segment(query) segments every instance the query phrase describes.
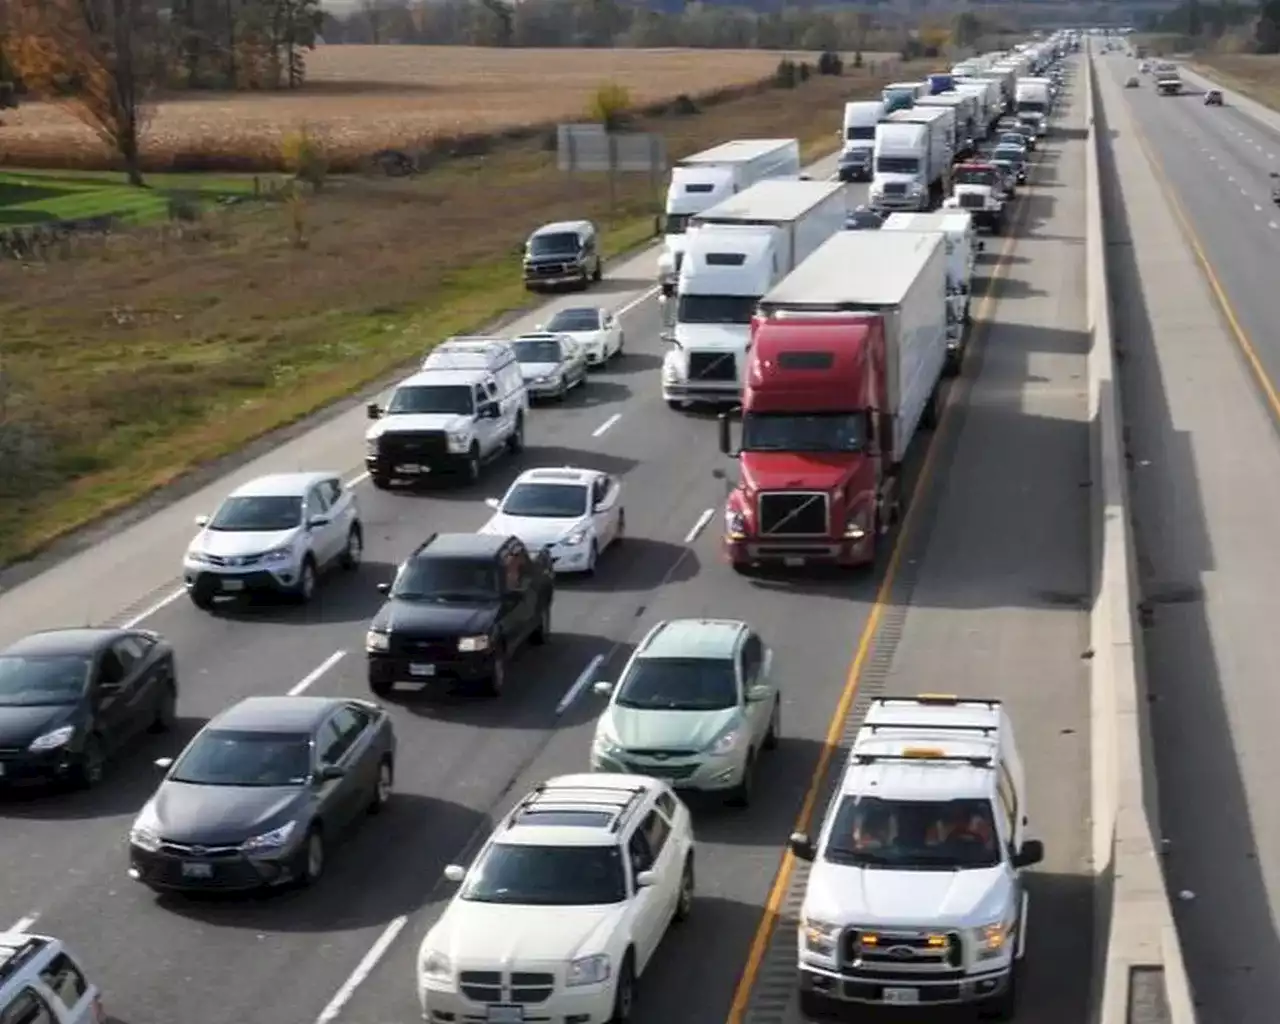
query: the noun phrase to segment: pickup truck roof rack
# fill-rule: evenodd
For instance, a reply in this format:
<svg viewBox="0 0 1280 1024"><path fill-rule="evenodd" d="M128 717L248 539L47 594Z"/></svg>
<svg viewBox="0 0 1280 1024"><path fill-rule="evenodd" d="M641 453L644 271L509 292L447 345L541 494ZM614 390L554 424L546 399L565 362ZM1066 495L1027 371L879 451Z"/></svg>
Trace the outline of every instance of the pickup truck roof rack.
<svg viewBox="0 0 1280 1024"><path fill-rule="evenodd" d="M928 757L906 753L896 754L866 753L855 753L854 760L860 765L869 765L880 761L915 762L966 764L976 768L990 768L993 764L993 758L989 756L949 755L932 755Z"/></svg>
<svg viewBox="0 0 1280 1024"><path fill-rule="evenodd" d="M915 730L932 732L939 731L989 734L999 731L995 725L989 725L954 723L922 723L906 721L883 722L866 723L865 727L872 732L876 732L884 730L897 730L908 731Z"/></svg>
<svg viewBox="0 0 1280 1024"><path fill-rule="evenodd" d="M1003 702L999 699L981 697L961 696L953 694L923 693L912 696L902 697L877 697L871 703L887 707L895 702L908 705L913 704L925 706L947 706L982 705L992 710L1001 707Z"/></svg>

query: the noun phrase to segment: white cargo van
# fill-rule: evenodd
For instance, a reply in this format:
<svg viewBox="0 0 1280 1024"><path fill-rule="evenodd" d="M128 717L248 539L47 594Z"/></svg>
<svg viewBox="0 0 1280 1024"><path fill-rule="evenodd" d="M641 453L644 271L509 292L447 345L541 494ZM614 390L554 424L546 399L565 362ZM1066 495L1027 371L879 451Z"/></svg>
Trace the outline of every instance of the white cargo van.
<svg viewBox="0 0 1280 1024"><path fill-rule="evenodd" d="M873 170L876 125L885 114L883 101L853 101L845 104L842 128L843 149L838 159L837 170L839 180L846 182L870 180Z"/></svg>

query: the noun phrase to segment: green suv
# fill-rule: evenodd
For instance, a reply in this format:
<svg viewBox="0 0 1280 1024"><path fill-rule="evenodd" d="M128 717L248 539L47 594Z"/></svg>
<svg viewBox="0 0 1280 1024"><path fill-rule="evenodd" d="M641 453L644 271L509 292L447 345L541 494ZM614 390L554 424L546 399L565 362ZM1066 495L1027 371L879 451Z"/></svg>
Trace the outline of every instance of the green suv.
<svg viewBox="0 0 1280 1024"><path fill-rule="evenodd" d="M780 724L780 691L771 673L773 653L746 623L731 620L689 619L659 622L635 649L618 683L597 682L594 691L609 697L609 704L597 723L591 756L592 771L628 773L660 778L678 789L722 793L741 807L750 803L759 753L777 746Z"/></svg>

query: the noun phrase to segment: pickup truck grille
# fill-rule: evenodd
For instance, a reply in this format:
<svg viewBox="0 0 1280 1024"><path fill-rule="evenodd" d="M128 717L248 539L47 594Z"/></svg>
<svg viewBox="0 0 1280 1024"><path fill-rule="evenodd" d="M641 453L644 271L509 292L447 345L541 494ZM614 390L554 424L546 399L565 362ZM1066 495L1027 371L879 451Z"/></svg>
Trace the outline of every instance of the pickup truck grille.
<svg viewBox="0 0 1280 1024"><path fill-rule="evenodd" d="M843 933L840 953L843 963L860 972L893 975L898 977L951 972L963 968L963 949L961 937L957 932L931 933L915 931L883 931L869 932L850 930Z"/></svg>
<svg viewBox="0 0 1280 1024"><path fill-rule="evenodd" d="M549 277L558 277L568 274L576 273L579 268L574 262L542 262L527 264L525 270L526 276L530 278Z"/></svg>
<svg viewBox="0 0 1280 1024"><path fill-rule="evenodd" d="M459 986L464 995L473 1002L488 1003L500 1003L507 1002L527 1005L545 1002L554 991L555 979L553 974L544 972L513 972L505 978L501 971L461 971L459 978Z"/></svg>
<svg viewBox="0 0 1280 1024"><path fill-rule="evenodd" d="M985 196L978 193L962 193L959 198L959 206L963 209L983 209L985 205Z"/></svg>
<svg viewBox="0 0 1280 1024"><path fill-rule="evenodd" d="M758 497L758 515L759 531L762 536L826 536L828 532L828 496L821 492L765 492Z"/></svg>
<svg viewBox="0 0 1280 1024"><path fill-rule="evenodd" d="M736 364L733 352L716 352L692 351L689 355L689 378L704 381L736 381Z"/></svg>
<svg viewBox="0 0 1280 1024"><path fill-rule="evenodd" d="M906 183L886 183L883 188L883 192L887 195L905 195L907 190Z"/></svg>
<svg viewBox="0 0 1280 1024"><path fill-rule="evenodd" d="M415 464L437 462L447 456L447 434L442 431L428 431L424 432L388 432L381 435L378 446L378 451L380 455L394 462L407 464L411 462Z"/></svg>
<svg viewBox="0 0 1280 1024"><path fill-rule="evenodd" d="M456 640L430 639L419 639L398 635L393 632L389 638L389 653L407 658L416 658L425 661L440 661L454 659L458 653Z"/></svg>

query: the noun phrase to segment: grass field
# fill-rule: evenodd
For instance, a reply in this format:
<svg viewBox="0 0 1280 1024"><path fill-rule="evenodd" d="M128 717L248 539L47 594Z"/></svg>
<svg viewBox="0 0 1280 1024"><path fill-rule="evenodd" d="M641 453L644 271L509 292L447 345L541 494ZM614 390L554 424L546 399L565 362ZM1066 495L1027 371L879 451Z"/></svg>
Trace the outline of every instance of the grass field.
<svg viewBox="0 0 1280 1024"><path fill-rule="evenodd" d="M1216 54L1198 54L1192 66L1211 76L1226 86L1274 109L1280 111L1280 55Z"/></svg>
<svg viewBox="0 0 1280 1024"><path fill-rule="evenodd" d="M784 53L752 50L557 50L345 45L321 47L308 57L308 82L296 92L182 95L158 102L143 144L145 166L154 170L205 168L213 157L231 155L252 158L248 171L278 159L284 138L305 125L336 165L347 166L382 148L412 149L444 137L495 131L525 124L582 118L595 89L607 81L627 87L637 106L759 80L772 72ZM22 166L101 167L112 156L92 132L55 105L32 104L4 113L0 163Z"/></svg>
<svg viewBox="0 0 1280 1024"><path fill-rule="evenodd" d="M343 177L300 204L241 204L218 209L199 226L205 236L182 240L149 229L78 247L72 258L0 270L0 564L26 556L75 528L131 503L193 469L391 373L449 334L467 331L530 302L519 284L518 253L526 233L543 221L586 215L602 225L607 252L616 253L652 237L656 197L644 176L623 176L613 206L603 176L558 174L553 155L532 139L476 158L451 161L413 179ZM795 89L772 89L683 116L672 114L640 121L638 129L663 133L673 158L728 138L796 136L812 159L836 146L842 102L879 89L887 80L927 70L898 64L875 73L814 78ZM360 439L352 437L353 462L359 458Z"/></svg>

